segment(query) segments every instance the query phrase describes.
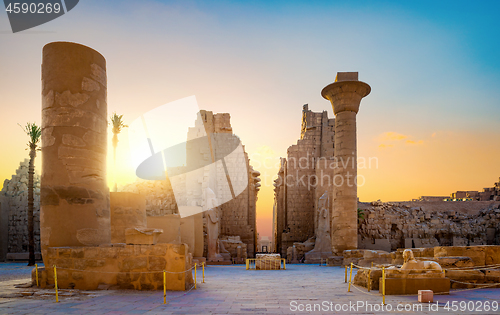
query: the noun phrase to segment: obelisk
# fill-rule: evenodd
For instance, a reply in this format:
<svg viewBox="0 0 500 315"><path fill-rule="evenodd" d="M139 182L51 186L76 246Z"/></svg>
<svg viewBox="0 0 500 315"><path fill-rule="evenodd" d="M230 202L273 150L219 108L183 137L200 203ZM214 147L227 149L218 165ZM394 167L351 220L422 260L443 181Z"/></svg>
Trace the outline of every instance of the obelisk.
<svg viewBox="0 0 500 315"><path fill-rule="evenodd" d="M335 116L335 129L334 156L337 163L334 171L333 186L333 200L331 238L332 248L334 255L342 256L344 250L356 249L358 245L357 230L357 159L356 136L356 116L358 112L361 99L369 94L371 90L369 85L358 80L358 72L338 72L334 83L327 86L322 90L321 95L331 102Z"/></svg>

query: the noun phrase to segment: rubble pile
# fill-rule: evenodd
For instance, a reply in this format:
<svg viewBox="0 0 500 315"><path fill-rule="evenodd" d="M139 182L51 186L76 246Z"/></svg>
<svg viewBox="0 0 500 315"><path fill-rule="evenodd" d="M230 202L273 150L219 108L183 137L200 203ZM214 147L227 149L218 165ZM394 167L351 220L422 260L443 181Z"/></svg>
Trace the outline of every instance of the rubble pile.
<svg viewBox="0 0 500 315"><path fill-rule="evenodd" d="M405 248L444 246L463 246L500 244L500 234L495 232L500 230L500 206L492 205L476 214L468 214L455 211L432 211L426 210L422 207L412 207L402 204L392 203L372 202L370 207L364 209L364 219L359 222L359 232L362 242L379 239L388 239L390 243L390 249Z"/></svg>

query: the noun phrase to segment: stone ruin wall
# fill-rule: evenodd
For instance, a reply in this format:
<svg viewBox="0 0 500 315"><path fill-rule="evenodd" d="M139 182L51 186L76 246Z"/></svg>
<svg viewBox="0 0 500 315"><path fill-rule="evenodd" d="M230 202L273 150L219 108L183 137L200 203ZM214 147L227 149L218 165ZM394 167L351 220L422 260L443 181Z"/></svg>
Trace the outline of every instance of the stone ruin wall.
<svg viewBox="0 0 500 315"><path fill-rule="evenodd" d="M178 214L178 210L171 184L168 178L165 180L146 180L138 179L133 183L122 186L118 190L122 192L130 192L143 195L146 199L146 212L147 216L162 216L172 214Z"/></svg>
<svg viewBox="0 0 500 315"><path fill-rule="evenodd" d="M6 207L2 207L7 213L8 222L7 241L7 247L5 253L21 253L28 252L28 204L28 173L29 159L25 159L10 180L6 179L4 182L3 187L0 193L3 197ZM35 187L34 194L34 222L35 252L40 252L40 176L34 173L34 183Z"/></svg>
<svg viewBox="0 0 500 315"><path fill-rule="evenodd" d="M414 201L386 203L379 202L367 203L358 203L358 208L365 210L365 218L359 225L358 240L360 248L393 251L399 248L500 244L499 228L500 212L499 205L500 181L492 187L483 189L483 193L465 192L456 192L452 197L461 198L477 197L470 201L445 201L440 197L427 196ZM317 200L326 189L330 195L330 207L332 207L332 188L330 183L321 180L322 176L328 175L333 178L333 168L331 168L334 146L334 119L328 119L326 112L316 113L309 111L305 104L302 115L301 137L296 144L289 147L286 158L281 158L281 166L274 184L275 197L273 208L273 251L280 253L286 258L287 249L295 244L300 247L310 238L314 236ZM307 178L315 174L317 181L312 189L308 189L307 185L296 185L297 179L303 176ZM294 183L287 186L281 179L286 178ZM307 167L300 167L300 158ZM314 158L316 163L305 162ZM320 156L328 159L317 160Z"/></svg>
<svg viewBox="0 0 500 315"><path fill-rule="evenodd" d="M235 198L223 204L218 207L221 216L219 236L221 240L235 236L239 236L242 243L246 244L247 251L246 255L249 257L254 257L257 242L256 237L257 232L256 225L256 204L258 187L254 181L254 171L249 162L250 161L246 152L245 154L246 170L236 170L240 172L246 171L248 176L249 183L247 188ZM231 141L239 142L241 140L237 136L232 133L232 128L230 122L230 114L226 113L213 114L213 111L200 111L201 122L197 122L197 126L190 128L189 133L199 134L199 128L203 128L209 133L225 133L233 135L224 141L214 141L213 146L215 155L222 156L229 154L232 147L228 142ZM226 174L222 171L217 173L217 182L223 182L227 181ZM207 219L204 214L204 235L207 236ZM204 154L203 158L209 158L209 152L200 152L197 154ZM205 241L204 256L208 252L206 237Z"/></svg>
<svg viewBox="0 0 500 315"><path fill-rule="evenodd" d="M303 242L315 235L317 201L324 192L328 190L331 206L332 194L332 188L330 180L333 176L332 160L334 152L335 119L329 119L326 111L319 113L313 112L308 109L308 105L303 105L301 135L296 145L290 146L287 151L287 158L282 158L278 178L275 182L275 195L273 237L274 250L285 257L287 249L296 242ZM286 177L286 183L282 180Z"/></svg>
<svg viewBox="0 0 500 315"><path fill-rule="evenodd" d="M257 177L260 173L253 170L246 152L245 157L249 181L248 187L234 199L227 202L218 207L221 216L220 233L221 239L229 239L234 236L238 236L241 240L243 247L247 250L244 255L250 257L254 257L256 246L256 204L259 181ZM171 183L168 178L164 181L157 181L139 180L119 188L119 191L139 193L146 197L146 210L147 216L161 216L179 213ZM226 113L213 114L213 112L202 110L194 127L189 128L187 140L199 137L204 134L206 130L213 133L227 133L232 135L232 128L230 122L230 115ZM210 152L204 152L194 149L189 152L191 160L205 160L210 158ZM226 150L231 147L226 142L216 142L212 144L218 155L227 154ZM176 185L185 185L185 175L176 176ZM218 172L217 181L227 180L224 172ZM207 236L206 218L204 215L203 232ZM205 257L207 252L207 243L205 238L204 252ZM230 138L235 141L240 141L238 137L234 135ZM202 154L201 158L194 156L194 154ZM190 150L189 143L186 150ZM203 185L202 189L207 188Z"/></svg>
<svg viewBox="0 0 500 315"><path fill-rule="evenodd" d="M371 203L359 203L359 208L364 210L364 220L359 223L358 237L359 241L359 248L393 251L399 248L413 248L443 246L463 246L500 244L500 202L435 202L422 202L423 206L417 206L415 202L401 203L391 203L373 202Z"/></svg>

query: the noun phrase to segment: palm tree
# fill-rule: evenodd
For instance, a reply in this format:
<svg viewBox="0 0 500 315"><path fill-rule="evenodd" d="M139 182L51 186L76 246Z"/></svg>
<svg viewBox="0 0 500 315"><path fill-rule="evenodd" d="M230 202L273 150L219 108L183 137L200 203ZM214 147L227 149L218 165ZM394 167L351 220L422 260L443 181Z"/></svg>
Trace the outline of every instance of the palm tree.
<svg viewBox="0 0 500 315"><path fill-rule="evenodd" d="M117 191L116 174L116 150L118 143L118 135L121 131L122 128L129 127L123 123L122 119L123 115L117 115L115 111L111 117L110 116L112 127L113 136L112 141L113 147L114 169L114 186L113 191L115 192Z"/></svg>
<svg viewBox="0 0 500 315"><path fill-rule="evenodd" d="M41 128L34 123L30 123L28 122L24 128L20 125L23 129L30 139L28 146L30 151L29 155L30 157L28 175L28 221L29 255L28 266L32 266L35 265L35 255L34 250L35 246L34 237L34 224L33 222L34 212L34 159L35 161L37 147L40 140L41 134Z"/></svg>

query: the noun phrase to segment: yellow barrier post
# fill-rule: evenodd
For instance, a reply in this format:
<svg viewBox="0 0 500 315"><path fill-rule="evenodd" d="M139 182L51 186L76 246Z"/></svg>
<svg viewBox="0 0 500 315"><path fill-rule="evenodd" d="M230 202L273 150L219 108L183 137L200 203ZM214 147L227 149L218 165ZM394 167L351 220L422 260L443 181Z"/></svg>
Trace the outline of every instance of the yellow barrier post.
<svg viewBox="0 0 500 315"><path fill-rule="evenodd" d="M205 262L202 262L202 276L203 280L202 278L202 283L205 283L205 279L204 272Z"/></svg>
<svg viewBox="0 0 500 315"><path fill-rule="evenodd" d="M39 283L38 272L38 266L39 265L35 264L35 268L36 280L36 286L39 287Z"/></svg>
<svg viewBox="0 0 500 315"><path fill-rule="evenodd" d="M385 267L382 267L382 289L383 301L383 305L385 305Z"/></svg>
<svg viewBox="0 0 500 315"><path fill-rule="evenodd" d="M353 263L351 262L350 274L349 279L348 292L350 292L351 283L352 275Z"/></svg>
<svg viewBox="0 0 500 315"><path fill-rule="evenodd" d="M197 263L195 263L194 268L195 273L195 277L194 281L195 283L194 282L194 287L196 290L197 276Z"/></svg>
<svg viewBox="0 0 500 315"><path fill-rule="evenodd" d="M328 258L326 258L326 266L328 266Z"/></svg>
<svg viewBox="0 0 500 315"><path fill-rule="evenodd" d="M346 264L345 266L345 283L347 283L347 268L348 268Z"/></svg>
<svg viewBox="0 0 500 315"><path fill-rule="evenodd" d="M283 259L284 270L286 270L286 259Z"/></svg>
<svg viewBox="0 0 500 315"><path fill-rule="evenodd" d="M164 292L163 291L164 303L162 304L166 304L166 272L164 269L163 274L163 290Z"/></svg>
<svg viewBox="0 0 500 315"><path fill-rule="evenodd" d="M368 275L367 289L368 293L370 291L371 283L371 270L370 268Z"/></svg>
<svg viewBox="0 0 500 315"><path fill-rule="evenodd" d="M249 270L249 259L246 259L246 270Z"/></svg>
<svg viewBox="0 0 500 315"><path fill-rule="evenodd" d="M58 292L57 277L56 267L54 264L53 269L54 267L54 273L55 287L56 299L56 303L59 302L58 299Z"/></svg>

